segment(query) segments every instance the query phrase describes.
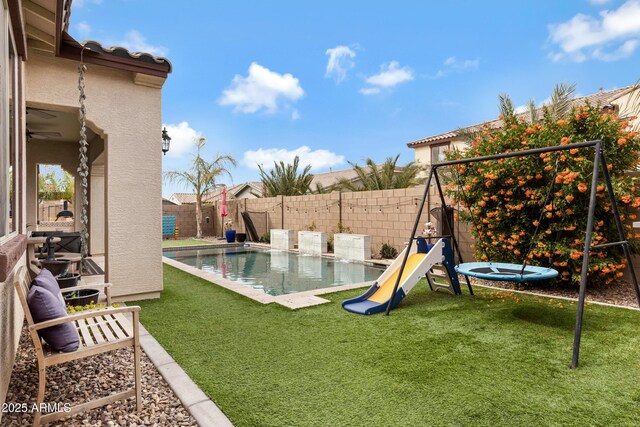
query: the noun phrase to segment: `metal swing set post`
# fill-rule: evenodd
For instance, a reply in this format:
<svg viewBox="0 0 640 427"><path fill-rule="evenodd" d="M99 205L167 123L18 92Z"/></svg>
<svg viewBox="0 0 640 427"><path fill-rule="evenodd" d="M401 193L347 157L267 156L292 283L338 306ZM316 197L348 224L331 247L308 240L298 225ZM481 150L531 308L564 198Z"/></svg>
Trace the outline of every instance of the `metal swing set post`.
<svg viewBox="0 0 640 427"><path fill-rule="evenodd" d="M536 155L582 148L595 147L594 164L590 191L589 208L586 229L585 243L582 262L581 275L571 367L573 369L578 367L585 299L588 276L588 269L591 251L604 247L621 246L625 255L637 301L640 307L640 290L634 269L628 242L625 238L624 228L620 216L603 149L603 142L598 140L519 151L443 162L432 165L414 225L392 294L395 295L407 261L409 252L416 233L432 179L435 178L436 185L442 205L446 205L443 192L439 180L437 172L438 168L487 161ZM596 202L596 189L601 167L620 241L591 246ZM451 236L460 262L462 262L461 252L455 237ZM389 315L392 307L394 298L389 299L385 315ZM473 293L469 279L465 275L471 295ZM448 216L443 215L450 230L451 226Z"/></svg>

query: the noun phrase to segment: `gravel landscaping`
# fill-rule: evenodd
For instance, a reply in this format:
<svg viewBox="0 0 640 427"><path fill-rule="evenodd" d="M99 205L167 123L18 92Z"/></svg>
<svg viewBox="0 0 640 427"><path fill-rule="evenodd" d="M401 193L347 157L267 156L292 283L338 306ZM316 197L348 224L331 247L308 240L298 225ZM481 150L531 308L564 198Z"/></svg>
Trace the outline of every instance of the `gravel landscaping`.
<svg viewBox="0 0 640 427"><path fill-rule="evenodd" d="M175 395L143 351L142 353L142 390L143 410L139 415L135 411L135 401L118 402L64 419L49 425L71 426L196 426L197 424ZM82 403L88 398L92 399L109 395L133 386L133 358L132 349L122 349L117 351L87 358L48 368L45 403ZM35 403L38 380L36 355L30 336L24 327L6 400L7 403ZM4 413L0 424L4 426L30 426L33 420L32 413Z"/></svg>
<svg viewBox="0 0 640 427"><path fill-rule="evenodd" d="M605 303L638 308L638 304L632 284L627 282L619 282L621 283L607 285L601 284L591 284L587 286L586 301ZM471 282L473 284L497 288L530 292L542 294L554 297L558 296L577 299L579 290L578 285L554 285L543 282L530 282L524 283L491 281L483 280L474 278ZM466 287L463 276L459 276L464 290Z"/></svg>

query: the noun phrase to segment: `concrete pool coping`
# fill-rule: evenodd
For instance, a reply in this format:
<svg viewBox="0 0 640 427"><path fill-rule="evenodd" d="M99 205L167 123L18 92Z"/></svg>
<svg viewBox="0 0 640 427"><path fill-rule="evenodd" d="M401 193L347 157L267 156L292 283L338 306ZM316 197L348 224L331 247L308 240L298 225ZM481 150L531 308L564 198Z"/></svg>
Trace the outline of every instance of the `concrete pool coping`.
<svg viewBox="0 0 640 427"><path fill-rule="evenodd" d="M263 304L267 304L276 303L291 309L296 309L314 306L330 302L329 300L317 296L331 293L354 289L369 287L374 282L363 282L318 289L283 295L273 296L247 286L221 277L213 273L201 270L195 267L190 266L170 258L163 256L163 262L166 264L207 281L213 284L227 289Z"/></svg>

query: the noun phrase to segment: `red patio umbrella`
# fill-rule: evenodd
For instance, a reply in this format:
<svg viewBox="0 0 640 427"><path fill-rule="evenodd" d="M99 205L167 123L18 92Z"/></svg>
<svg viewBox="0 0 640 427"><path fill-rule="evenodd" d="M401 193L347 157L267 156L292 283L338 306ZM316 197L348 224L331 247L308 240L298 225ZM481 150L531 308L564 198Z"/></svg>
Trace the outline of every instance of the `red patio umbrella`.
<svg viewBox="0 0 640 427"><path fill-rule="evenodd" d="M224 230L224 219L228 214L227 203L227 199L226 186L223 186L221 197L221 206L220 210L222 230ZM223 238L224 236L224 231L222 234Z"/></svg>
<svg viewBox="0 0 640 427"><path fill-rule="evenodd" d="M228 215L227 202L227 197L226 186L224 186L222 191L221 200L221 206L220 213L222 217L226 217Z"/></svg>

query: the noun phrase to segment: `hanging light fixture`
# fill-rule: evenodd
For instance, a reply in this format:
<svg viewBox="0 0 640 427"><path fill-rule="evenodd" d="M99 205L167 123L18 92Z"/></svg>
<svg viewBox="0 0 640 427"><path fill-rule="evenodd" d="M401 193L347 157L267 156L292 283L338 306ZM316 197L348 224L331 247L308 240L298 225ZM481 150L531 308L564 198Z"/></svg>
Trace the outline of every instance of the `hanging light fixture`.
<svg viewBox="0 0 640 427"><path fill-rule="evenodd" d="M162 149L163 155L167 155L166 154L169 150L171 138L169 136L165 127L162 131Z"/></svg>

